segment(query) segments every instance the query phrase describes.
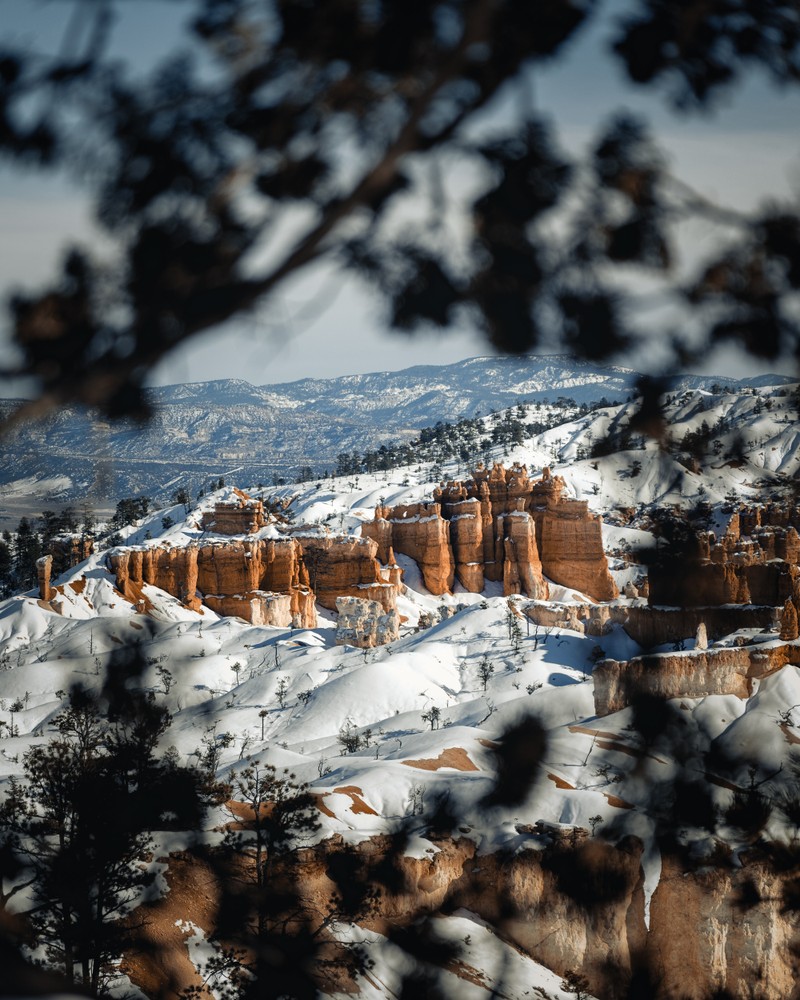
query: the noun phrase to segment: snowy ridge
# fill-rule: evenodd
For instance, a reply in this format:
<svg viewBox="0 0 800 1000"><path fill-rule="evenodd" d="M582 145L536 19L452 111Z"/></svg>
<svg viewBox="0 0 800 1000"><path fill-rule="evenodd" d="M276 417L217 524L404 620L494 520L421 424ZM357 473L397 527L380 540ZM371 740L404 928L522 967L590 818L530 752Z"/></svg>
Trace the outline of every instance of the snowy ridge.
<svg viewBox="0 0 800 1000"><path fill-rule="evenodd" d="M274 476L292 480L301 466L310 466L316 475L335 468L338 453L412 440L422 427L474 417L524 401L555 406L561 396L580 403L621 402L633 394L639 373L620 367L600 367L559 356L535 358L476 358L445 366L420 366L399 371L259 386L235 379L177 385L146 390L154 416L145 430L133 424L112 424L72 408L14 432L0 451L0 500L28 494L40 504L89 498L98 503L142 493L165 500L178 485L188 485L193 495L212 478L237 475L241 482L271 483ZM744 380L690 376L676 378L672 392L783 385L789 380L776 375ZM15 401L0 401L0 413L12 410Z"/></svg>

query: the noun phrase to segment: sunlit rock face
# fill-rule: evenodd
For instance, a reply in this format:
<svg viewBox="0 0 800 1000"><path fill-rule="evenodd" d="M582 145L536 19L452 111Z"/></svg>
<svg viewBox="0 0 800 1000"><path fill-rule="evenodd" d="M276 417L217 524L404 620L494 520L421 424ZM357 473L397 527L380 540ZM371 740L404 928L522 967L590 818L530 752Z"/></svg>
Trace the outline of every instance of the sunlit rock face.
<svg viewBox="0 0 800 1000"><path fill-rule="evenodd" d="M376 601L388 612L396 607L397 596L402 591L401 570L395 565L393 553L387 550L384 560L378 561L379 545L371 539L362 537L311 534L305 535L299 534L294 539L300 547L300 559L305 582L316 595L316 600L325 608L336 610L338 597L348 596Z"/></svg>
<svg viewBox="0 0 800 1000"><path fill-rule="evenodd" d="M135 605L141 601L141 587L147 583L174 595L188 607L198 611L204 603L218 614L239 616L255 624L302 627L316 626L315 600L334 611L338 596L351 596L377 601L386 612L393 610L402 587L401 570L393 563L383 568L376 558L377 543L363 537L311 535L299 537L217 540L180 546L161 545L119 548L109 553L108 564L119 590Z"/></svg>
<svg viewBox="0 0 800 1000"><path fill-rule="evenodd" d="M229 498L215 504L213 512L207 512L203 515L202 526L204 530L211 530L218 534L230 536L255 533L266 524L268 519L261 501L234 487Z"/></svg>
<svg viewBox="0 0 800 1000"><path fill-rule="evenodd" d="M753 682L778 671L788 664L800 664L800 646L789 644L777 645L772 644L663 653L633 658L627 661L602 660L593 671L595 712L600 717L622 710L642 696L653 696L663 699L680 698L701 698L713 695L733 695L744 700L753 694Z"/></svg>
<svg viewBox="0 0 800 1000"><path fill-rule="evenodd" d="M611 600L618 595L602 545L602 519L588 510L588 503L567 497L564 480L545 469L542 479L531 481L523 464L507 469L497 462L490 471L479 466L471 480L451 482L434 490L433 502L376 508L374 521L363 524L361 533L379 543L378 558L384 559L390 547L418 562L427 590L436 595L450 592L456 578L467 591L482 592L486 580L503 582L504 594L523 593L534 599L548 598L547 577L560 584L581 591L596 600Z"/></svg>
<svg viewBox="0 0 800 1000"><path fill-rule="evenodd" d="M336 609L339 614L336 631L336 644L354 646L360 648L371 648L389 643L399 637L400 616L395 609L386 610L378 601L346 596L336 598Z"/></svg>
<svg viewBox="0 0 800 1000"><path fill-rule="evenodd" d="M152 585L176 597L192 610L200 610L203 603L222 614L234 614L256 624L272 624L282 626L312 627L317 623L313 595L309 590L302 562L302 549L293 538L219 541L183 546L161 546L118 548L109 553L107 562L121 593L134 604L140 600L142 584ZM273 600L279 595L285 595L289 601Z"/></svg>

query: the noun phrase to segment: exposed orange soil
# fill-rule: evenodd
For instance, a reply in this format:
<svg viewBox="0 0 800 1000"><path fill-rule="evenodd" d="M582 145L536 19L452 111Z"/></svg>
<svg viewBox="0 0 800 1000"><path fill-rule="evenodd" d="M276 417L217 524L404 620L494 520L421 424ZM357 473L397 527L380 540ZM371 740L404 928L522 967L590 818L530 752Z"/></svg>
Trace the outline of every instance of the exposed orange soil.
<svg viewBox="0 0 800 1000"><path fill-rule="evenodd" d="M361 789L356 786L346 786L333 789L334 793L344 794L350 797L352 804L350 808L352 813L357 814L377 815L379 814L362 799L363 793Z"/></svg>
<svg viewBox="0 0 800 1000"><path fill-rule="evenodd" d="M800 744L800 738L790 731L790 727L785 723L781 723L779 727L781 730L787 743L792 744Z"/></svg>
<svg viewBox="0 0 800 1000"><path fill-rule="evenodd" d="M188 986L202 984L195 968L189 957L186 941L192 934L192 929L181 930L186 920L209 932L213 926L217 893L215 878L209 866L198 855L174 854L169 857L169 867L164 876L170 891L156 901L145 904L136 911L135 918L143 920L144 925L138 933L143 946L137 953L127 955L123 961L123 970L150 1000L172 1000Z"/></svg>
<svg viewBox="0 0 800 1000"><path fill-rule="evenodd" d="M596 737L600 737L611 740L620 740L624 738L621 735L616 733L594 729L579 725L568 726L569 731L573 733L579 733Z"/></svg>
<svg viewBox="0 0 800 1000"><path fill-rule="evenodd" d="M622 809L629 809L634 808L632 804L619 797L612 794L603 792L603 796L604 794L610 806Z"/></svg>
<svg viewBox="0 0 800 1000"><path fill-rule="evenodd" d="M548 772L547 777L554 782L558 789L575 790L575 787L564 779L552 773Z"/></svg>
<svg viewBox="0 0 800 1000"><path fill-rule="evenodd" d="M441 768L450 768L462 771L478 771L479 769L469 757L463 748L457 747L444 749L436 759L427 759L407 760L402 762L404 765L420 769L435 771Z"/></svg>

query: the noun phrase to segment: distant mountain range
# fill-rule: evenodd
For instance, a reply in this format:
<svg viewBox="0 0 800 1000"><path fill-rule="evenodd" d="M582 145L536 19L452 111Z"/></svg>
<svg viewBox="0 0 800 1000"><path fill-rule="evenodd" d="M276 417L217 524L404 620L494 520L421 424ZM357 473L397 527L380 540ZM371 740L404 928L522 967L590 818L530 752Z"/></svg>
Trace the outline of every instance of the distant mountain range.
<svg viewBox="0 0 800 1000"><path fill-rule="evenodd" d="M622 367L599 367L561 355L536 358L475 358L444 366L417 366L404 370L259 386L237 379L167 386L147 390L155 417L143 428L130 422L111 423L72 407L14 431L0 446L0 501L25 495L51 505L89 499L98 504L141 493L163 499L184 484L193 491L219 476L231 475L238 481L270 483L275 475L291 479L302 465L312 466L316 473L333 468L341 451L363 450L416 437L422 427L510 407L521 401L554 403L562 396L586 403L623 401L634 392L639 373ZM675 379L674 389L774 385L792 381L781 375L765 375L739 381L720 377L682 376ZM13 410L19 400L2 400L0 415Z"/></svg>

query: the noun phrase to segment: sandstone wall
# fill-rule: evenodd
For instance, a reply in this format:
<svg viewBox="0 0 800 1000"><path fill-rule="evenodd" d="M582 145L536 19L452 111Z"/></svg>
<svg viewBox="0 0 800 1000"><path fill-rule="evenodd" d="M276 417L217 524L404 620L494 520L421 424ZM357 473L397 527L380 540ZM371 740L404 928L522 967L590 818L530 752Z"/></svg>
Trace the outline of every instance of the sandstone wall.
<svg viewBox="0 0 800 1000"><path fill-rule="evenodd" d="M383 568L377 558L379 547L377 542L368 537L301 535L296 538L308 584L315 593L317 601L328 609L336 610L338 596L349 596L378 601L387 612L396 608L396 597L402 592L401 571L395 564L391 548L385 553L390 564Z"/></svg>
<svg viewBox="0 0 800 1000"><path fill-rule="evenodd" d="M249 591L245 594L223 595L204 594L203 603L216 613L223 616L240 617L255 625L286 627L288 623L300 625L292 611L292 597L288 594L279 594L260 591Z"/></svg>
<svg viewBox="0 0 800 1000"><path fill-rule="evenodd" d="M419 564L426 587L435 595L451 592L455 577L470 592L482 592L486 580L503 582L504 594L523 593L536 600L548 597L546 576L567 587L580 590L595 600L610 600L618 595L602 545L602 520L589 512L587 503L565 497L565 483L546 469L541 480L531 482L525 466L515 465L507 470L497 462L490 471L479 466L472 480L452 482L434 490L433 502L376 508L374 521L362 524L362 534L378 543L378 556L384 561L390 547L414 559Z"/></svg>
<svg viewBox="0 0 800 1000"><path fill-rule="evenodd" d="M36 563L37 577L37 581L40 599L44 601L50 601L54 595L54 591L50 584L52 571L52 555L47 555L38 559Z"/></svg>
<svg viewBox="0 0 800 1000"><path fill-rule="evenodd" d="M177 547L120 548L108 553L107 562L123 595L135 604L140 597L142 584L146 583L167 591L193 610L199 610L207 594L213 598L207 605L213 609L228 608L219 613L238 615L255 624L273 624L281 626L314 627L316 620L314 602L302 570L302 550L294 539L257 539L249 541L214 542ZM280 594L288 595L288 603L271 599Z"/></svg>
<svg viewBox="0 0 800 1000"><path fill-rule="evenodd" d="M216 504L212 513L203 513L202 526L204 530L226 535L235 535L255 533L268 522L262 501L253 498L244 492L234 488L229 499Z"/></svg>
<svg viewBox="0 0 800 1000"><path fill-rule="evenodd" d="M588 977L590 993L605 1000L630 998L633 970L646 970L651 986L634 994L653 1000L704 1000L713 995L764 1000L797 1000L798 944L795 914L783 904L797 870L782 870L758 851L742 852L739 866L695 866L680 857L663 856L660 879L650 902L650 925L646 927L640 841L628 836L615 845L588 838L585 831L567 829L537 839L539 849L526 845L512 852L480 855L470 839L435 838L436 853L415 857L397 856L390 837L376 836L347 847L339 835L296 853L276 875L276 881L300 892L302 911L312 930L321 924L339 890L327 874L340 852L352 851L350 868L369 881L371 872L383 874L375 911L359 923L381 932L411 924L425 914L469 910L515 946L561 976L575 968ZM186 958L185 935L176 932L177 917L211 928L220 890L219 875L200 852L170 855L165 876L171 891L144 906L147 918L138 924L140 936L156 946L140 948L137 962L126 959L125 968L135 985L149 988L148 996L164 982L165 969L180 978L172 984L176 993L196 982L196 970ZM320 966L320 989L326 993L344 989L333 967ZM176 954L162 954L165 940Z"/></svg>
<svg viewBox="0 0 800 1000"><path fill-rule="evenodd" d="M732 695L744 699L752 694L752 681L775 672L788 663L800 664L800 645L770 643L753 646L655 654L634 658L628 661L602 660L593 671L595 712L599 717L624 709L640 695L651 695L667 699L680 697L697 698L719 694Z"/></svg>
<svg viewBox="0 0 800 1000"><path fill-rule="evenodd" d="M415 560L420 568L426 588L433 594L439 595L451 592L455 576L455 562L450 542L449 524L441 517L441 506L437 503L420 503L415 504L376 508L374 521L362 523L362 536L374 540L378 546L379 553L388 552L389 547Z"/></svg>
<svg viewBox="0 0 800 1000"><path fill-rule="evenodd" d="M554 500L550 499L545 508L535 510L533 514L539 540L542 566L546 576L565 587L573 588L597 600L606 601L617 598L619 591L609 571L602 543L602 519L597 515L589 513L587 502L567 499Z"/></svg>
<svg viewBox="0 0 800 1000"><path fill-rule="evenodd" d="M716 640L741 628L758 629L769 628L776 624L777 610L768 606L671 608L636 604L626 607L613 607L611 611L612 619L621 624L627 633L645 649L666 643L690 639L695 635L700 624L705 623L709 639Z"/></svg>
<svg viewBox="0 0 800 1000"><path fill-rule="evenodd" d="M367 538L316 536L200 542L184 546L161 546L118 548L109 553L107 562L116 579L118 589L133 603L140 601L142 584L151 584L175 596L187 606L198 611L203 603L222 614L238 615L255 624L303 627L316 626L315 597L325 608L336 609L336 597L347 595L378 601L387 612L396 608L396 597L402 590L401 572L390 550L391 564L383 568L376 558L377 544ZM286 594L288 602L276 598Z"/></svg>
<svg viewBox="0 0 800 1000"><path fill-rule="evenodd" d="M767 505L734 513L724 533L718 538L711 532L699 532L681 553L666 553L664 558L650 569L650 603L655 604L688 607L701 605L746 604L782 605L787 598L800 598L800 536L797 531L798 509Z"/></svg>

